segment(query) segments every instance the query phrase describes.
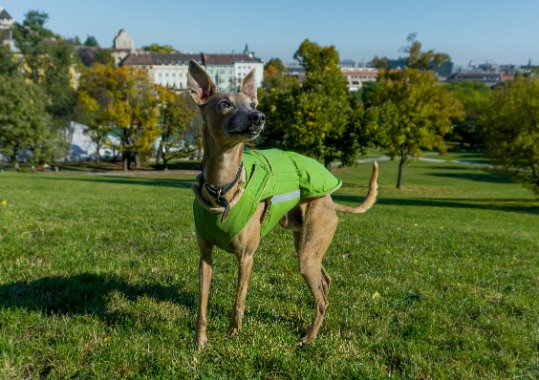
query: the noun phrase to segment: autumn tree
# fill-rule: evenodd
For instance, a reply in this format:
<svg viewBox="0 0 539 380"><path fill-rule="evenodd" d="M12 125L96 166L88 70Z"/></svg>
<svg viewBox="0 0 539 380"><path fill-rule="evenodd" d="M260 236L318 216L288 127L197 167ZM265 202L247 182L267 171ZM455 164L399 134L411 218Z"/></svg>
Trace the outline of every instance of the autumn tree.
<svg viewBox="0 0 539 380"><path fill-rule="evenodd" d="M81 76L81 85L78 94L78 102L76 115L79 122L87 126L86 133L95 145L96 148L95 157L96 162L100 162L100 150L105 146L111 143L109 136L112 131L112 124L105 112L100 109L100 103L98 100L100 91L94 87L88 75Z"/></svg>
<svg viewBox="0 0 539 380"><path fill-rule="evenodd" d="M448 56L431 51L421 52L421 44L412 37L408 40L412 43L407 50L408 54L406 67L401 70L391 70L383 65L384 59L378 60L380 72L378 80L378 85L370 95L371 106L368 111L368 127L376 137L377 144L386 149L387 153L392 159L399 157L399 166L397 184L397 188L403 188L403 170L410 156L417 156L421 154L421 149L437 149L441 153L445 153L447 148L444 138L450 131L454 121L463 118L462 104L445 88L439 84L435 74L428 69L434 63L441 63Z"/></svg>
<svg viewBox="0 0 539 380"><path fill-rule="evenodd" d="M185 141L182 137L182 133L187 127L193 115L193 110L185 93L177 93L172 89L159 86L160 117L159 131L160 139L157 151L157 165L162 158L164 168L168 170L168 162L172 159L181 156L185 147Z"/></svg>
<svg viewBox="0 0 539 380"><path fill-rule="evenodd" d="M158 89L152 84L146 70L129 67L121 67L117 68L95 63L81 79L81 87L79 97L81 105L87 114L93 114L90 129L93 129L94 136L103 136L113 128L118 130L121 143L119 149L122 155L124 170L129 170L133 159L139 169L141 157L151 154L158 131L157 124L159 112L158 107Z"/></svg>
<svg viewBox="0 0 539 380"><path fill-rule="evenodd" d="M531 188L535 193L539 195L539 78L527 77L519 77L514 81L503 85L495 90L481 122L484 130L488 156L492 159L496 170Z"/></svg>

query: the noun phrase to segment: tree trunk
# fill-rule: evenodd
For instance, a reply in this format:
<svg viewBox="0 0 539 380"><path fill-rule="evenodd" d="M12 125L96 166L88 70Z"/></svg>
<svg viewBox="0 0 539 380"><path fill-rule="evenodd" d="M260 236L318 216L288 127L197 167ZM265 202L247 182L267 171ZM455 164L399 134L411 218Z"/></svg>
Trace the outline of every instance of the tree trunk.
<svg viewBox="0 0 539 380"><path fill-rule="evenodd" d="M404 154L402 156L401 154L399 165L398 176L396 188L398 189L402 189L403 185L403 170L407 160L407 156Z"/></svg>
<svg viewBox="0 0 539 380"><path fill-rule="evenodd" d="M101 145L96 145L96 150L95 157L96 163L99 163L100 161L100 154L99 152L101 148Z"/></svg>
<svg viewBox="0 0 539 380"><path fill-rule="evenodd" d="M160 162L161 157L163 148L163 137L162 137L158 147L157 149L156 156L156 168L159 168Z"/></svg>
<svg viewBox="0 0 539 380"><path fill-rule="evenodd" d="M124 171L128 171L130 168L130 155L128 152L124 152L122 153L123 169Z"/></svg>
<svg viewBox="0 0 539 380"><path fill-rule="evenodd" d="M156 153L156 168L159 168L161 156L161 152L159 148Z"/></svg>
<svg viewBox="0 0 539 380"><path fill-rule="evenodd" d="M135 153L135 163L136 169L140 169L141 168L140 159L140 153L136 152L138 153Z"/></svg>

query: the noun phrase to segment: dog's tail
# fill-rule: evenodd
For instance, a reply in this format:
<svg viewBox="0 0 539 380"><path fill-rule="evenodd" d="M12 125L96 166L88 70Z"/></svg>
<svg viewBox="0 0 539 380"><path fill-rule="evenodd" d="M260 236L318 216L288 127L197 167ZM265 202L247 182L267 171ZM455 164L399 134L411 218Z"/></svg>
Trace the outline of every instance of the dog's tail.
<svg viewBox="0 0 539 380"><path fill-rule="evenodd" d="M334 203L336 211L358 214L360 213L364 213L370 209L374 205L376 201L378 190L378 185L377 181L379 172L377 161L373 161L373 169L368 189L368 194L364 201L359 205L355 207L350 207Z"/></svg>

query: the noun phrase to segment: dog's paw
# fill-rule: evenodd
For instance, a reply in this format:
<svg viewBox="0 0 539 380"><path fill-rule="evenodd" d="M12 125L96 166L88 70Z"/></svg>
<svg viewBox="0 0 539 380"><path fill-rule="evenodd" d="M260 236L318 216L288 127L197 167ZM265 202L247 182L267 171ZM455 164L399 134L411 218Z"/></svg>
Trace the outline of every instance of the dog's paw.
<svg viewBox="0 0 539 380"><path fill-rule="evenodd" d="M207 345L207 341L208 341L206 337L197 337L196 342L197 352L199 353L203 351L206 347Z"/></svg>
<svg viewBox="0 0 539 380"><path fill-rule="evenodd" d="M231 324L228 329L227 332L228 335L230 336L234 336L238 334L241 328L242 327L234 324Z"/></svg>
<svg viewBox="0 0 539 380"><path fill-rule="evenodd" d="M303 337L297 345L298 348L303 348L310 343L316 339L316 336L308 335L304 337Z"/></svg>

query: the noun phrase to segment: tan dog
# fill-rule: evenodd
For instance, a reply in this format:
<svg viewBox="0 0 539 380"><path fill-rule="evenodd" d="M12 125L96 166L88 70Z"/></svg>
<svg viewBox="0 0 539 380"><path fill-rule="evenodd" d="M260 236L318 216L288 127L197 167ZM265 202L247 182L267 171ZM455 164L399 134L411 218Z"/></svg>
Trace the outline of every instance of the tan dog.
<svg viewBox="0 0 539 380"><path fill-rule="evenodd" d="M264 128L265 115L256 110L257 98L254 70L243 79L239 93L219 93L209 75L194 61L190 62L188 74L188 81L193 99L199 106L203 121L202 135L204 152L203 169L195 193L198 200L215 209L221 208L226 215L241 195L245 174L242 163L244 144L255 140ZM338 222L336 211L363 213L374 205L377 194L378 165L374 164L367 197L362 204L354 208L335 204L329 195L316 198L302 199L281 221L282 226L292 230L299 263L299 271L304 278L314 298L316 309L313 323L299 344L303 345L315 339L321 326L328 303L328 296L331 279L322 265L322 259L333 238ZM241 329L246 295L253 262L253 256L259 245L261 233L261 225L267 206L266 202L261 202L244 228L233 239L229 247L238 260L238 274L237 291L228 333L233 336ZM197 230L197 239L200 253L199 272L199 305L196 329L196 342L199 352L206 344L206 315L212 271L212 250L214 245L202 237Z"/></svg>

